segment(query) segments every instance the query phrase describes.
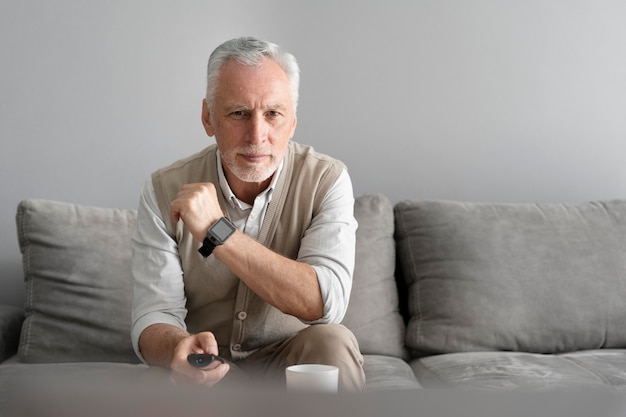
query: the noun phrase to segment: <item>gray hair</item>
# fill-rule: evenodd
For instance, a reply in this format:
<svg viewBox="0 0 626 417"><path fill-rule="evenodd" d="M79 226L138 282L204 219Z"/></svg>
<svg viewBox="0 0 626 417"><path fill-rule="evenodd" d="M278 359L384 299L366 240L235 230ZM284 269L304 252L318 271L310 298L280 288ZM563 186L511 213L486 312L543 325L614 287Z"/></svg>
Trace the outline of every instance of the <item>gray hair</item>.
<svg viewBox="0 0 626 417"><path fill-rule="evenodd" d="M285 72L290 80L290 84L294 106L294 111L296 110L299 96L299 67L296 58L291 54L281 49L278 45L251 37L241 37L224 42L213 51L208 61L206 98L209 109L213 109L213 104L219 71L226 62L233 59L244 65L253 67L259 65L262 58L266 57L275 61Z"/></svg>

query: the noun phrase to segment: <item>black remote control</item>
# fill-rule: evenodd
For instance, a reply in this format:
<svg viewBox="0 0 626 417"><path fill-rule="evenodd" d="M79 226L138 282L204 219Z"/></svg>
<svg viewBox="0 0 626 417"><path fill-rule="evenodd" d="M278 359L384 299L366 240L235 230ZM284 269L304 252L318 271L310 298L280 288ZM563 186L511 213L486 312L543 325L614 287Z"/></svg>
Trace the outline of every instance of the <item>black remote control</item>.
<svg viewBox="0 0 626 417"><path fill-rule="evenodd" d="M207 354L203 353L201 354L192 354L188 355L188 362L194 367L199 368L203 368L207 366L211 363L215 361L219 361L221 363L225 363L224 359L216 355L212 354Z"/></svg>

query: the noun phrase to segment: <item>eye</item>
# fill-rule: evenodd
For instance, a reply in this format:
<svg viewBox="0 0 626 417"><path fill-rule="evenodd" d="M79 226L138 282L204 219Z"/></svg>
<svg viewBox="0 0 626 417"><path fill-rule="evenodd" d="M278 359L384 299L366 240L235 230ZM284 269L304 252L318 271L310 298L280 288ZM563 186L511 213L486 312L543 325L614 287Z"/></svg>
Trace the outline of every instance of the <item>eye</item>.
<svg viewBox="0 0 626 417"><path fill-rule="evenodd" d="M231 112L230 115L235 118L245 118L249 115L248 114L245 110L238 110Z"/></svg>
<svg viewBox="0 0 626 417"><path fill-rule="evenodd" d="M271 118L275 118L280 116L281 114L281 113L277 111L272 110L267 112L267 116Z"/></svg>

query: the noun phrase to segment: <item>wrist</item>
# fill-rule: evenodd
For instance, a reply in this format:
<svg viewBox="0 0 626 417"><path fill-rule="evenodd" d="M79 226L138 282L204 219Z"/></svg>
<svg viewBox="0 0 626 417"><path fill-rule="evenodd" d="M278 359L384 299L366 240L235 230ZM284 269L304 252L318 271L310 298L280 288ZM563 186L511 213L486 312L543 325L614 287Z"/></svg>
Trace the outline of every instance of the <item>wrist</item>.
<svg viewBox="0 0 626 417"><path fill-rule="evenodd" d="M208 230L207 235L204 239L201 246L198 251L205 258L209 256L217 246L224 244L229 237L238 229L234 226L226 217L222 217L211 225Z"/></svg>

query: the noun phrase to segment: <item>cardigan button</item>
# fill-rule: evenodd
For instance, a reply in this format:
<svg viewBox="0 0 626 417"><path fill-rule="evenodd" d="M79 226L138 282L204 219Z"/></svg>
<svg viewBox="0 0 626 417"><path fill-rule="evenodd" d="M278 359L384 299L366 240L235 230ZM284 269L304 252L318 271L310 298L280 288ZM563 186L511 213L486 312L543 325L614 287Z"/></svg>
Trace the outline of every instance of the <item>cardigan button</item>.
<svg viewBox="0 0 626 417"><path fill-rule="evenodd" d="M243 321L244 320L247 318L247 313L244 311L240 311L237 315L237 317L238 319Z"/></svg>
<svg viewBox="0 0 626 417"><path fill-rule="evenodd" d="M238 351L241 350L241 345L239 344L235 344L232 346L232 350L234 351Z"/></svg>

